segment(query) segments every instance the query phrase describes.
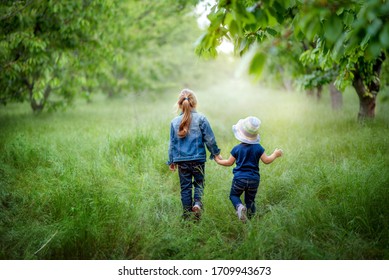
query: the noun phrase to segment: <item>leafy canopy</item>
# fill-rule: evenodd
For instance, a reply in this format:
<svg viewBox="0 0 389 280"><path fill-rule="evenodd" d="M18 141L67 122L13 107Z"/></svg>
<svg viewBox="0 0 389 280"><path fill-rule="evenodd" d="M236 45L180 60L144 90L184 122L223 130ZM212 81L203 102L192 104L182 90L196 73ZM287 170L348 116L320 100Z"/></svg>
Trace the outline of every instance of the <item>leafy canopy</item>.
<svg viewBox="0 0 389 280"><path fill-rule="evenodd" d="M217 56L216 47L220 45L223 38L233 42L236 53L241 55L252 52L250 64L248 68L250 73L258 75L262 72L268 54L257 46L266 40L283 38L286 29L292 32L287 36L292 36L299 41L307 41L313 44L300 57L306 63L316 63L324 70L331 68L335 64L339 65L338 86L345 86L353 80L353 73L357 64L362 62L366 67L365 75L373 75L368 69L381 54L389 49L389 2L382 0L360 1L338 1L329 0L319 1L307 0L303 1L291 0L253 1L222 0L213 6L212 10L208 17L210 22L207 32L202 36L196 50L198 55L207 56Z"/></svg>

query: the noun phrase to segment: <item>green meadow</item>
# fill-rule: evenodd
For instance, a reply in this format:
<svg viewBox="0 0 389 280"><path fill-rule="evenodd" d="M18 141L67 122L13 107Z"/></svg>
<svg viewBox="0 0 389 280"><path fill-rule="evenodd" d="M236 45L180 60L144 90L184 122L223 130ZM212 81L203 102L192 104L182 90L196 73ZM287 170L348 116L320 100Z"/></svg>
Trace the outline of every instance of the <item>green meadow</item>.
<svg viewBox="0 0 389 280"><path fill-rule="evenodd" d="M89 103L80 99L72 108L60 112L33 114L26 104L11 104L0 109L0 259L136 259L140 260L175 259L283 259L287 260L306 259L389 259L389 102L379 102L375 120L362 123L357 122L358 98L351 89L344 93L344 107L338 111L331 110L329 95L327 91L320 102L301 93L290 93L254 84L232 77L214 82L209 87L190 87L196 92L199 104L198 111L206 115L211 124L224 158L237 142L230 127L241 118L252 115L261 119L261 142L269 155L275 148L282 148L285 154L270 165L260 164L261 180L256 202L258 214L245 224L238 220L228 196L232 177L232 167L223 167L210 160L206 162L205 177L204 212L199 222L181 221L181 207L178 174L169 170L166 164L170 122L176 114L174 104L181 88L111 99L99 95Z"/></svg>

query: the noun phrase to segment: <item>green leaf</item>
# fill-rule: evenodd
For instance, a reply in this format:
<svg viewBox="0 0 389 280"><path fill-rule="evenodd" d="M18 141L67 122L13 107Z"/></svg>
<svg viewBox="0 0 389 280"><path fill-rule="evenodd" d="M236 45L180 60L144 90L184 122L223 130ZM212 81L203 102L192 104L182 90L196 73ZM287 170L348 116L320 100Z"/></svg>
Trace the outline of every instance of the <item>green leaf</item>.
<svg viewBox="0 0 389 280"><path fill-rule="evenodd" d="M378 18L377 18L375 19L374 19L372 23L367 27L367 33L372 36L374 36L380 28L382 25L382 20Z"/></svg>
<svg viewBox="0 0 389 280"><path fill-rule="evenodd" d="M250 63L249 70L249 74L253 74L255 76L259 77L262 73L266 60L266 55L260 52L257 52L252 59Z"/></svg>
<svg viewBox="0 0 389 280"><path fill-rule="evenodd" d="M370 57L371 58L373 59L378 57L379 56L381 52L381 48L380 44L376 43L370 43L367 48L367 53Z"/></svg>
<svg viewBox="0 0 389 280"><path fill-rule="evenodd" d="M354 20L355 19L353 14L348 11L345 11L343 15L343 22L345 26L349 27L353 24Z"/></svg>
<svg viewBox="0 0 389 280"><path fill-rule="evenodd" d="M235 20L232 20L229 25L229 31L232 37L234 37L236 35L240 35L239 27Z"/></svg>
<svg viewBox="0 0 389 280"><path fill-rule="evenodd" d="M366 47L366 43L367 45L370 39L370 35L368 34L367 33L360 44L361 47L364 48Z"/></svg>
<svg viewBox="0 0 389 280"><path fill-rule="evenodd" d="M261 10L262 9L257 8L253 13L255 17L256 22L259 27L264 27L268 25L268 17L266 13Z"/></svg>
<svg viewBox="0 0 389 280"><path fill-rule="evenodd" d="M389 23L386 23L383 29L382 29L380 34L379 37L380 42L384 48L389 48Z"/></svg>
<svg viewBox="0 0 389 280"><path fill-rule="evenodd" d="M305 34L306 38L311 41L314 40L315 36L316 36L321 33L321 24L318 18L318 14L316 13L310 13L312 14L303 15L299 15L298 20L294 19L294 24L296 24L303 34Z"/></svg>
<svg viewBox="0 0 389 280"><path fill-rule="evenodd" d="M332 45L338 38L342 33L343 31L343 22L338 17L334 16L332 16L324 22L324 36L331 44Z"/></svg>
<svg viewBox="0 0 389 280"><path fill-rule="evenodd" d="M248 42L246 38L243 38L240 42L239 46L239 50L238 50L241 55L248 47Z"/></svg>
<svg viewBox="0 0 389 280"><path fill-rule="evenodd" d="M345 44L344 44L347 34L342 34L340 38L335 43L332 50L332 55L331 55L334 60L337 61L344 55L345 49Z"/></svg>
<svg viewBox="0 0 389 280"><path fill-rule="evenodd" d="M278 23L282 23L284 18L283 18L282 14L280 14L276 8L270 7L269 6L268 11L270 16L274 18L275 18Z"/></svg>
<svg viewBox="0 0 389 280"><path fill-rule="evenodd" d="M273 29L268 27L267 29L266 27L266 32L271 35L274 36L276 36L278 34L276 30Z"/></svg>
<svg viewBox="0 0 389 280"><path fill-rule="evenodd" d="M342 14L344 11L344 7L339 8L336 12L336 16L337 14L338 16Z"/></svg>

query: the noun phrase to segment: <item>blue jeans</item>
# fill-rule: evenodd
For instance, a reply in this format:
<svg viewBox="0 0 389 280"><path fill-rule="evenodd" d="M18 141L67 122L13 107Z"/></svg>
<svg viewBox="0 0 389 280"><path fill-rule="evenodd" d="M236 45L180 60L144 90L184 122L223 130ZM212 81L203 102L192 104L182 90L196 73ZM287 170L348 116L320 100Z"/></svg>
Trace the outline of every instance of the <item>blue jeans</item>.
<svg viewBox="0 0 389 280"><path fill-rule="evenodd" d="M181 191L181 200L184 212L184 215L192 211L192 207L194 202L198 202L202 207L201 200L203 194L204 186L204 178L205 162L178 162L178 172L180 181ZM194 186L193 199L192 198L192 194L193 188Z"/></svg>
<svg viewBox="0 0 389 280"><path fill-rule="evenodd" d="M259 181L256 180L244 179L243 178L239 179L233 178L230 194L230 199L235 209L236 209L239 204L243 204L240 197L244 192L244 199L246 206L249 219L255 214L256 210L255 203L255 199L259 184Z"/></svg>

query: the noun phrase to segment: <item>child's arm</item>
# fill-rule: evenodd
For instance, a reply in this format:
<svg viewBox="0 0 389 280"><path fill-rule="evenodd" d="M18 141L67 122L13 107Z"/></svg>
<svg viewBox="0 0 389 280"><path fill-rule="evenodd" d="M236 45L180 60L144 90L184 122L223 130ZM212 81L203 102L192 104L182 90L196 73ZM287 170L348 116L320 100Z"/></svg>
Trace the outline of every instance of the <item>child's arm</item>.
<svg viewBox="0 0 389 280"><path fill-rule="evenodd" d="M269 156L264 153L262 154L261 159L263 163L268 164L272 163L275 159L282 156L283 152L281 149L275 149L273 153Z"/></svg>
<svg viewBox="0 0 389 280"><path fill-rule="evenodd" d="M215 161L220 165L225 166L230 166L234 164L236 159L231 155L230 156L228 159L222 159L222 157L223 156L219 155L215 157Z"/></svg>

